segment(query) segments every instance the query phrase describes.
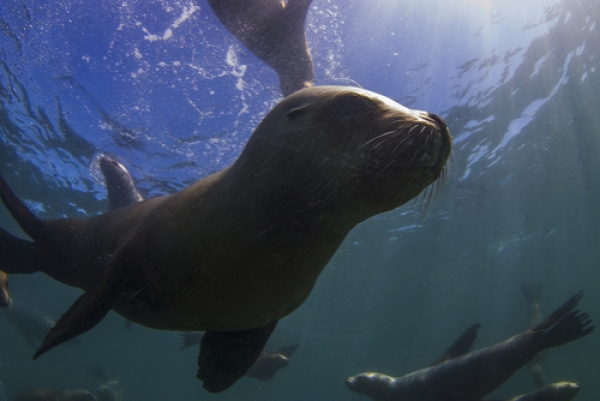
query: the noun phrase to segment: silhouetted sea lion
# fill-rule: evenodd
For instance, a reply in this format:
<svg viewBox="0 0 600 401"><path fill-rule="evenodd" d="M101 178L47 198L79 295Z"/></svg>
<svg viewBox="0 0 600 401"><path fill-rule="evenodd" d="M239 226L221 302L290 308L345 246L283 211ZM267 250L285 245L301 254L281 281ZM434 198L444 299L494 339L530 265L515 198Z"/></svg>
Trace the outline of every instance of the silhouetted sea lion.
<svg viewBox="0 0 600 401"><path fill-rule="evenodd" d="M93 394L86 390L67 390L55 388L31 388L33 389L26 390L18 394L12 401L98 401L96 397Z"/></svg>
<svg viewBox="0 0 600 401"><path fill-rule="evenodd" d="M278 320L298 308L310 293L321 271L352 228L371 216L396 208L414 198L441 176L451 149L451 138L443 120L433 114L408 109L385 97L366 90L348 87L317 87L299 91L281 101L259 124L238 159L231 166L196 183L178 193L146 200L93 217L41 220L31 213L0 176L0 198L33 242L16 238L4 230L0 230L0 268L10 274L42 271L57 280L86 291L53 327L34 357L94 327L111 309L132 321L151 328L184 331L207 331L201 342L198 376L208 391L215 392L228 388L255 363Z"/></svg>
<svg viewBox="0 0 600 401"><path fill-rule="evenodd" d="M109 203L109 210L113 210L135 203L143 201L143 197L139 192L128 170L118 161L103 153L99 158L99 165L105 179L107 190L107 195Z"/></svg>
<svg viewBox="0 0 600 401"><path fill-rule="evenodd" d="M527 314L528 328L536 327L542 320L542 315L539 302L541 290L541 286L538 284L536 285L522 285L521 288L522 293L527 303ZM527 370L536 387L541 389L546 384L546 380L542 365L542 362L546 354L546 351L540 351L526 366Z"/></svg>
<svg viewBox="0 0 600 401"><path fill-rule="evenodd" d="M287 96L298 90L311 86L313 79L313 67L312 58L306 41L305 28L306 16L312 0L288 0L287 4L281 0L209 0L210 7L221 22L234 36L260 59L276 71L280 81L280 85L283 96Z"/></svg>
<svg viewBox="0 0 600 401"><path fill-rule="evenodd" d="M449 359L427 368L396 378L375 372L364 373L348 378L345 383L351 390L368 396L377 401L479 401L498 387L520 368L524 366L540 351L547 348L559 346L578 339L593 332L588 314L577 311L571 312L579 302L583 295L581 291L571 298L537 326L498 344ZM478 326L472 326L468 331Z"/></svg>
<svg viewBox="0 0 600 401"><path fill-rule="evenodd" d="M102 382L98 387L96 391L97 395L98 401L122 401L124 397L123 396L123 390L121 385L117 378L111 377L101 368L97 364L92 364L88 372L93 376L101 380Z"/></svg>
<svg viewBox="0 0 600 401"><path fill-rule="evenodd" d="M289 358L295 353L299 345L298 343L280 348L274 351L270 351L265 347L258 358L245 374L248 377L264 381L270 381L275 375L278 370L288 366L290 362ZM182 346L180 350L196 345L200 344L202 338L205 333L191 332L186 332L181 334Z"/></svg>
<svg viewBox="0 0 600 401"><path fill-rule="evenodd" d="M18 300L11 299L9 305L4 310L9 321L15 325L27 342L32 348L36 349L40 346L48 332L55 326L54 320L42 314ZM78 343L78 339L73 339L65 344Z"/></svg>

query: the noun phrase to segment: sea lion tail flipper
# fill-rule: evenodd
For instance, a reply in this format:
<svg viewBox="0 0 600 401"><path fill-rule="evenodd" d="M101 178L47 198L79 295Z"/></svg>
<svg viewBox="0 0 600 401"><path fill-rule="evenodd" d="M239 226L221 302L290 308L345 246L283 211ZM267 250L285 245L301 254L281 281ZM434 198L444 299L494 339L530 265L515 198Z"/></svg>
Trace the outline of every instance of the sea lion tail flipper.
<svg viewBox="0 0 600 401"><path fill-rule="evenodd" d="M276 352L288 358L292 356L297 350L299 346L299 343L295 343L290 345L279 348Z"/></svg>
<svg viewBox="0 0 600 401"><path fill-rule="evenodd" d="M203 386L207 391L215 393L223 391L230 387L247 372L261 354L268 339L278 322L274 321L263 327L249 330L226 332L208 332L203 336L200 347L200 354L198 360L199 369L196 377L203 382Z"/></svg>
<svg viewBox="0 0 600 401"><path fill-rule="evenodd" d="M0 175L0 197L6 207L22 229L34 240L44 236L46 229L43 221L33 214L21 200L17 197L3 177L4 176Z"/></svg>
<svg viewBox="0 0 600 401"><path fill-rule="evenodd" d="M116 301L121 287L117 285L101 285L97 288L86 292L77 299L67 312L64 313L53 328L47 333L41 345L32 358L35 359L56 346L68 341L89 330L99 323L108 313Z"/></svg>
<svg viewBox="0 0 600 401"><path fill-rule="evenodd" d="M535 330L545 330L549 328L555 324L562 319L577 306L583 296L583 291L579 291L562 305L558 308L545 319L540 323L536 326L531 329Z"/></svg>
<svg viewBox="0 0 600 401"><path fill-rule="evenodd" d="M450 359L455 358L461 355L468 353L471 349L478 335L478 330L481 324L477 323L471 326L445 351L443 355L436 360L432 365L436 365L444 362Z"/></svg>
<svg viewBox="0 0 600 401"><path fill-rule="evenodd" d="M179 349L182 350L200 343L204 335L204 333L200 332L182 332L180 336L181 340L182 347Z"/></svg>
<svg viewBox="0 0 600 401"><path fill-rule="evenodd" d="M540 345L542 349L559 346L578 339L589 334L594 330L594 326L590 326L592 321L587 313L585 313L578 311L571 312L550 328L544 331L540 337Z"/></svg>

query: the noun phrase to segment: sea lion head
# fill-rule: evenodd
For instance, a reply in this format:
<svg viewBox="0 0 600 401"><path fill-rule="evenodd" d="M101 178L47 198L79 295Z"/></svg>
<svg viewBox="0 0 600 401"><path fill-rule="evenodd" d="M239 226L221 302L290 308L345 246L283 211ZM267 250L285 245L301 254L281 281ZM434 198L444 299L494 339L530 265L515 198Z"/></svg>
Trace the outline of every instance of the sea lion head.
<svg viewBox="0 0 600 401"><path fill-rule="evenodd" d="M445 122L439 117L431 113L409 109L384 96L365 90L351 87L321 86L298 91L281 101L260 123L238 160L238 167L252 172L253 176L269 182L269 189L277 192L276 199L297 200L298 207L310 204L331 217L334 209L345 221L355 224L376 214L396 208L412 199L441 176L451 150L451 138Z"/></svg>
<svg viewBox="0 0 600 401"><path fill-rule="evenodd" d="M348 388L353 391L370 397L375 400L388 398L393 388L394 379L389 376L374 372L366 372L347 378L345 382Z"/></svg>

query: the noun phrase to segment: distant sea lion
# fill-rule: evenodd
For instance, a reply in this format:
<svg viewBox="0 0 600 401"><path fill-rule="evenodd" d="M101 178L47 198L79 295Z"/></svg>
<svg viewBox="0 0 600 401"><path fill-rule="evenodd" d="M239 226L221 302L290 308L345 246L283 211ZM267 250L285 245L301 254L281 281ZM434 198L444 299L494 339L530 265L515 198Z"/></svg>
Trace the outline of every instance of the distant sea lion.
<svg viewBox="0 0 600 401"><path fill-rule="evenodd" d="M95 364L90 367L89 372L91 375L101 380L102 382L96 390L98 401L122 401L124 397L123 396L123 390L119 381L114 377L109 377L102 368Z"/></svg>
<svg viewBox="0 0 600 401"><path fill-rule="evenodd" d="M263 381L269 381L274 377L278 370L288 366L290 362L289 358L295 353L299 345L298 343L280 348L274 351L270 351L265 347L258 358L245 374L245 376ZM181 334L182 344L181 350L200 343L204 334L195 332L186 332Z"/></svg>
<svg viewBox="0 0 600 401"><path fill-rule="evenodd" d="M236 38L261 60L275 70L279 78L282 95L287 96L298 90L312 86L313 78L313 67L312 58L306 41L305 24L308 10L312 0L288 0L287 4L281 0L209 0L210 7L221 22Z"/></svg>
<svg viewBox="0 0 600 401"><path fill-rule="evenodd" d="M528 329L537 326L542 320L542 315L540 307L540 303L541 285L537 284L538 285L522 285L521 288L522 293L527 303L527 313ZM527 365L526 367L529 374L536 387L540 389L546 384L546 380L542 364L546 354L546 351L542 351L535 356Z"/></svg>
<svg viewBox="0 0 600 401"><path fill-rule="evenodd" d="M18 300L11 299L9 305L4 310L9 321L15 325L27 342L32 348L37 349L41 344L44 338L47 334L55 325L54 320L42 314ZM78 343L78 339L73 339L65 344Z"/></svg>
<svg viewBox="0 0 600 401"><path fill-rule="evenodd" d="M31 388L33 389L26 390L18 394L12 401L98 401L96 397L93 394L86 390L67 390L55 388Z"/></svg>
<svg viewBox="0 0 600 401"><path fill-rule="evenodd" d="M107 190L107 195L109 203L109 210L113 210L135 203L140 202L144 200L142 196L139 192L129 172L123 164L105 154L99 156L99 165L105 179Z"/></svg>
<svg viewBox="0 0 600 401"><path fill-rule="evenodd" d="M571 401L578 393L580 388L579 384L567 382L560 382L547 385L534 392L518 396L505 401Z"/></svg>
<svg viewBox="0 0 600 401"><path fill-rule="evenodd" d="M5 307L9 305L10 301L10 296L7 288L8 286L8 277L6 273L2 271L0 271L0 307Z"/></svg>
<svg viewBox="0 0 600 401"><path fill-rule="evenodd" d="M590 326L591 320L587 314L577 311L571 312L579 302L583 295L581 291L571 298L537 326L498 344L449 359L427 368L396 378L375 372L364 373L348 378L345 383L351 390L368 396L377 401L479 401L498 387L519 369L524 366L540 351L547 348L559 346L578 339L591 333L594 327ZM478 326L472 326L468 331Z"/></svg>
<svg viewBox="0 0 600 401"><path fill-rule="evenodd" d="M50 332L33 358L95 326L111 309L132 321L151 328L184 331L207 331L201 342L198 377L209 392L223 391L244 375L259 356L278 320L298 308L308 297L320 273L352 228L367 218L395 208L413 199L440 177L451 149L451 138L443 119L432 114L408 109L385 97L366 90L348 87L317 87L299 91L281 101L259 124L238 159L229 167L208 177L175 194L149 199L93 217L41 220L31 213L0 176L0 198L33 242L16 238L4 230L0 230L0 268L10 274L42 271L57 280L85 291Z"/></svg>

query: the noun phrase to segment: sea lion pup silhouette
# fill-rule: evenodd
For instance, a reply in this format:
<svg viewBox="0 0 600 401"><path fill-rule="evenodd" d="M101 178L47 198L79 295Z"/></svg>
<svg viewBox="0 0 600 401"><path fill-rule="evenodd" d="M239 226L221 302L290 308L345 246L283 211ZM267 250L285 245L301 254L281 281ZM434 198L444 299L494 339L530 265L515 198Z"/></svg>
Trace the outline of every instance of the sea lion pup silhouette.
<svg viewBox="0 0 600 401"><path fill-rule="evenodd" d="M33 242L16 237L0 228L0 269L10 274L26 274L40 271L61 282L85 290L50 331L33 358L94 327L111 309L133 322L155 329L183 331L207 331L201 342L197 376L209 392L223 391L235 383L255 363L278 321L298 308L307 299L318 277L352 228L370 217L398 207L415 198L442 175L451 150L451 138L445 122L434 114L408 109L386 97L362 89L347 87L314 87L296 92L279 102L258 125L238 159L230 167L205 178L174 194L148 199L92 217L42 220L35 216L0 177L0 199Z"/></svg>
<svg viewBox="0 0 600 401"><path fill-rule="evenodd" d="M209 4L214 13L224 26L244 45L261 60L275 70L279 78L282 95L287 96L298 90L311 87L313 79L313 64L311 55L306 41L305 28L307 13L312 0L288 0L287 4L281 0L209 0Z"/></svg>
<svg viewBox="0 0 600 401"><path fill-rule="evenodd" d="M590 334L593 330L588 314L573 310L581 299L583 293L579 292L571 298L538 325L505 341L489 347L466 353L476 335L479 325L471 326L440 360L432 366L397 378L374 372L362 373L347 379L346 384L350 390L369 396L376 401L392 400L397 401L479 401L498 387L514 374L517 370L524 366L541 350L562 345ZM550 390L538 394L555 394Z"/></svg>

